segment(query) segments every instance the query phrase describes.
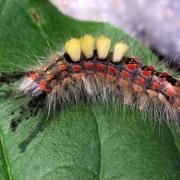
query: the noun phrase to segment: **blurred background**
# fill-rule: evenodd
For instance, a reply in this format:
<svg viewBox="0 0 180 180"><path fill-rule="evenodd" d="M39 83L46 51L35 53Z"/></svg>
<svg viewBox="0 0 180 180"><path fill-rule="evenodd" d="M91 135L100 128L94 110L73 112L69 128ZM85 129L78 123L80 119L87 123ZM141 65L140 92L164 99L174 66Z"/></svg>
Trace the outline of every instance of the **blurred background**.
<svg viewBox="0 0 180 180"><path fill-rule="evenodd" d="M160 59L164 59L167 61L171 62L171 66L180 67L180 0L116 0L55 0L50 0L54 5L65 14L83 20L91 20L108 22L118 27L132 36L136 37L138 39L155 52L156 52Z"/></svg>

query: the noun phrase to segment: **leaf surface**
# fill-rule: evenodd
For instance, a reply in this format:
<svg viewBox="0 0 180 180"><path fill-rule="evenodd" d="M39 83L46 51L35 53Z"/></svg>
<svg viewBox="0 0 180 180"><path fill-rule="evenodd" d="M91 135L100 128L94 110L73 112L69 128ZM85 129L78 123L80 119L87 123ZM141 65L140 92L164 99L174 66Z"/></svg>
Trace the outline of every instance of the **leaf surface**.
<svg viewBox="0 0 180 180"><path fill-rule="evenodd" d="M165 180L180 178L179 170L180 166L178 152L172 134L165 124L154 123L154 120L148 115L141 113L135 108L124 107L113 103L109 103L108 107L100 102L91 106L83 102L62 111L58 113L54 119L48 123L38 117L25 120L21 123L16 132L11 132L9 125L12 118L17 114L18 110L14 115L10 114L11 109L18 109L22 100L11 101L1 94L0 96L0 179L4 180L8 179L13 180L25 180L32 179L37 180L54 179L80 180L100 179L104 180L121 179L129 180L134 179L161 179ZM108 24L91 22L81 22L68 17L62 14L46 0L0 0L0 72L19 71L23 69L30 69L36 65L39 58L42 59L47 57L54 51L62 50L62 44L69 38L73 36L80 37L82 34L89 33L94 35L103 34L110 36L113 41L124 40L130 44L130 52L135 56L142 58L146 63L153 59L152 63L156 64L157 60L153 54L134 39L131 38L116 28ZM0 90L6 90L10 87L3 86ZM20 151L24 148L23 152Z"/></svg>

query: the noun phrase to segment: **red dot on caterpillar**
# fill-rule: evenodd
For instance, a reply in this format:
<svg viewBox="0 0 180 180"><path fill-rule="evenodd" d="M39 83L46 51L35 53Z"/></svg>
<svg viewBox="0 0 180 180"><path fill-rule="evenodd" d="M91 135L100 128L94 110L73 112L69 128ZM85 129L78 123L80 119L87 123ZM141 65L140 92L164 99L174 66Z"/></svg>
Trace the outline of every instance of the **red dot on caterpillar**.
<svg viewBox="0 0 180 180"><path fill-rule="evenodd" d="M131 71L135 71L137 66L136 64L127 64L126 67L127 70Z"/></svg>
<svg viewBox="0 0 180 180"><path fill-rule="evenodd" d="M116 73L116 68L115 68L112 66L108 66L107 71L109 72L107 73L114 74Z"/></svg>
<svg viewBox="0 0 180 180"><path fill-rule="evenodd" d="M152 82L151 87L151 89L155 90L159 90L160 88L160 84L157 82Z"/></svg>
<svg viewBox="0 0 180 180"><path fill-rule="evenodd" d="M81 70L81 66L79 65L73 65L72 68L73 71L76 72L80 72Z"/></svg>
<svg viewBox="0 0 180 180"><path fill-rule="evenodd" d="M96 66L97 71L103 71L105 69L105 65L103 64L101 64L97 63Z"/></svg>
<svg viewBox="0 0 180 180"><path fill-rule="evenodd" d="M65 71L67 67L65 66L67 65L59 65L59 67L58 67L60 71Z"/></svg>
<svg viewBox="0 0 180 180"><path fill-rule="evenodd" d="M88 63L84 63L84 68L88 70L92 70L94 66L94 64L93 63L87 62Z"/></svg>
<svg viewBox="0 0 180 180"><path fill-rule="evenodd" d="M145 77L149 77L151 74L151 72L147 70L142 70L141 73L141 75Z"/></svg>
<svg viewBox="0 0 180 180"><path fill-rule="evenodd" d="M44 81L40 81L38 85L39 88L44 91L48 93L52 91L51 90L48 86L47 88L47 83Z"/></svg>
<svg viewBox="0 0 180 180"><path fill-rule="evenodd" d="M144 85L145 81L142 77L138 76L137 75L136 82L136 83L140 85Z"/></svg>
<svg viewBox="0 0 180 180"><path fill-rule="evenodd" d="M130 78L130 73L127 71L126 70L122 70L120 74L120 76L126 78Z"/></svg>

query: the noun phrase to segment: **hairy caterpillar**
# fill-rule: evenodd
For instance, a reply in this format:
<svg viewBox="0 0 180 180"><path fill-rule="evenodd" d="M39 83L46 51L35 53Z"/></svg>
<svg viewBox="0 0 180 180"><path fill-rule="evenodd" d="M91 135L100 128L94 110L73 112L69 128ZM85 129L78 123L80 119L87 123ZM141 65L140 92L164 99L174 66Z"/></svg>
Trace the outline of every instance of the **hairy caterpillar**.
<svg viewBox="0 0 180 180"><path fill-rule="evenodd" d="M16 97L22 96L26 96L28 100L27 106L23 106L21 112L22 116L29 115L36 115L40 109L46 107L47 109L47 116L49 116L52 108L55 110L57 106L61 108L61 106L66 105L72 102L78 102L79 99L85 97L90 101L98 99L105 101L109 98L120 99L123 95L123 103L126 105L132 105L136 98L138 106L141 111L148 110L148 107L152 102L163 107L167 117L173 119L173 123L178 123L178 117L177 115L180 110L180 81L171 76L168 72L159 72L155 70L155 67L143 65L137 57L128 57L124 56L128 49L128 47L125 43L121 42L116 43L114 47L114 51L110 52L111 39L104 36L99 36L96 39L90 35L85 35L79 39L73 38L65 43L65 53L61 54L53 54L46 65L44 64L31 71L18 73L10 75L2 75L0 78L0 83L8 83L19 79L20 81ZM22 117L11 120L11 127L14 131L21 121Z"/></svg>

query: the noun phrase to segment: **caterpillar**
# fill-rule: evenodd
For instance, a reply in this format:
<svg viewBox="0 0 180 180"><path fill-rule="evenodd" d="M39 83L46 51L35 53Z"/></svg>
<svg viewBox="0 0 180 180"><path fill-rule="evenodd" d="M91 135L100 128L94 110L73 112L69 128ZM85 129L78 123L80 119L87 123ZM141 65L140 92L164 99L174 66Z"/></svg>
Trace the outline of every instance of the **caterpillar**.
<svg viewBox="0 0 180 180"><path fill-rule="evenodd" d="M57 106L58 108L73 102L77 102L82 98L86 97L89 101L93 101L99 99L106 101L109 97L119 101L126 105L132 105L136 98L139 110L142 111L148 111L148 106L153 103L163 107L167 117L173 119L173 122L177 123L178 119L177 115L180 110L180 80L178 80L172 76L167 72L160 72L156 70L154 66L144 65L138 57L129 57L125 56L128 50L128 45L123 42L117 42L114 46L113 52L110 51L111 39L102 35L96 38L90 35L85 35L79 39L75 38L71 38L64 45L65 52L60 54L56 53L51 56L46 64L42 64L35 69L27 72L21 72L9 75L3 73L0 77L0 83L10 83L19 80L19 85L16 91L16 97L22 96L26 96L28 100L27 106L21 107L21 117L12 119L10 126L14 132L24 116L36 115L40 109L46 107L47 117L51 112L52 107L55 111Z"/></svg>

